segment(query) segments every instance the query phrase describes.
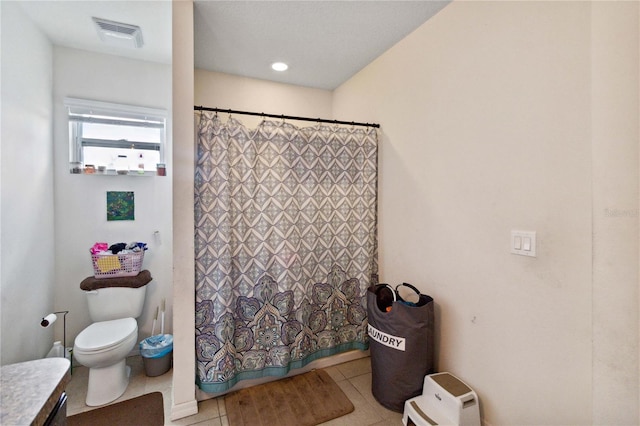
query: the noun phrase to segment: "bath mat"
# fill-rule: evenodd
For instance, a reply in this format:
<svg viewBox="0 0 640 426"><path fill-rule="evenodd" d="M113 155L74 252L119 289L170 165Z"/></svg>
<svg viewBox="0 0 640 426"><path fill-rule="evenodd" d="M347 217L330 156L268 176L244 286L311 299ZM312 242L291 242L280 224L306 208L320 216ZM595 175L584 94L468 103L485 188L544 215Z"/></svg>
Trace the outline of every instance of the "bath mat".
<svg viewBox="0 0 640 426"><path fill-rule="evenodd" d="M344 415L354 411L354 406L340 388L324 370L314 370L307 373L244 389L228 394L225 398L225 405L230 426L313 426Z"/></svg>
<svg viewBox="0 0 640 426"><path fill-rule="evenodd" d="M131 399L74 415L67 418L67 426L106 426L125 425L148 426L160 426L164 425L164 406L162 393L158 392L154 392Z"/></svg>

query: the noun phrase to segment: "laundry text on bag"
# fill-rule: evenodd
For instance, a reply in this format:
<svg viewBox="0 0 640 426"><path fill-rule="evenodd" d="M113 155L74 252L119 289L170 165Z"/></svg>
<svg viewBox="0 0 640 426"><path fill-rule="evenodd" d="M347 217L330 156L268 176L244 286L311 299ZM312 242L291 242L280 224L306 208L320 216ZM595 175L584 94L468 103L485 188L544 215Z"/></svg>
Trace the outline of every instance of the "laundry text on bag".
<svg viewBox="0 0 640 426"><path fill-rule="evenodd" d="M400 351L405 351L405 338L396 336L390 335L379 330L374 327L370 324L368 324L368 331L369 337L378 342L384 345Z"/></svg>

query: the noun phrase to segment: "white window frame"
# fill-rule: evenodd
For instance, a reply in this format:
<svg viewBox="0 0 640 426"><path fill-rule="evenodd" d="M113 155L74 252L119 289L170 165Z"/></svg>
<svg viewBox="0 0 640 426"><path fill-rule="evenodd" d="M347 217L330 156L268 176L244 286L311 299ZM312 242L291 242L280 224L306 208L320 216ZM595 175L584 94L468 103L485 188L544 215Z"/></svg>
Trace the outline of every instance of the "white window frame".
<svg viewBox="0 0 640 426"><path fill-rule="evenodd" d="M69 125L69 162L84 164L83 158L83 146L95 146L119 148L129 148L133 146L137 148L147 149L151 143L123 140L97 139L82 139L82 122L89 122L111 124L123 124L147 127L161 128L159 147L160 162L165 163L166 128L167 110L91 100L66 97L63 101L67 111L67 117ZM94 117L98 115L104 116L102 118Z"/></svg>

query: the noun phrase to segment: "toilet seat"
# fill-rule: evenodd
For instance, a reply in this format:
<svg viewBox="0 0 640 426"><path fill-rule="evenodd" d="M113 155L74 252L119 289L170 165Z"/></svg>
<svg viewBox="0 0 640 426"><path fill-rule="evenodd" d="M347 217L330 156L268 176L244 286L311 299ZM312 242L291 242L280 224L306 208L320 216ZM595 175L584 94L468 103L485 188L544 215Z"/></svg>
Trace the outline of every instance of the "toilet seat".
<svg viewBox="0 0 640 426"><path fill-rule="evenodd" d="M88 354L93 353L97 353L112 349L122 343L128 340L133 333L137 333L137 321L133 318L124 318L120 319L97 322L92 324L86 328L76 337L74 350L77 354L78 351Z"/></svg>

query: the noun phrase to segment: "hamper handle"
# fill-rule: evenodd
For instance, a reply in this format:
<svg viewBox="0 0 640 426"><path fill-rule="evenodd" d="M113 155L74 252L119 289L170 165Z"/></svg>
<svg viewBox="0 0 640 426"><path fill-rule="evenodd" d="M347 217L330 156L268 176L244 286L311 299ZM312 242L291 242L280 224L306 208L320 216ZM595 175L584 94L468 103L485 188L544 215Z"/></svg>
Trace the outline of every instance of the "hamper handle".
<svg viewBox="0 0 640 426"><path fill-rule="evenodd" d="M383 284L381 283L372 288L376 298L376 304L379 310L383 312L389 312L393 303L397 301L397 297L396 293L394 289L391 285L387 284ZM380 291L385 289L389 289L388 290L391 294L391 298L386 298L386 300L381 297Z"/></svg>
<svg viewBox="0 0 640 426"><path fill-rule="evenodd" d="M379 285L384 286L390 289L393 296L393 300L394 302L397 301L397 297L398 297L397 293L391 285L387 284L381 284Z"/></svg>
<svg viewBox="0 0 640 426"><path fill-rule="evenodd" d="M406 286L410 288L419 296L421 295L420 291L414 286L408 283L403 283L396 286L396 292L401 299L402 299L399 295L398 288L402 286Z"/></svg>

